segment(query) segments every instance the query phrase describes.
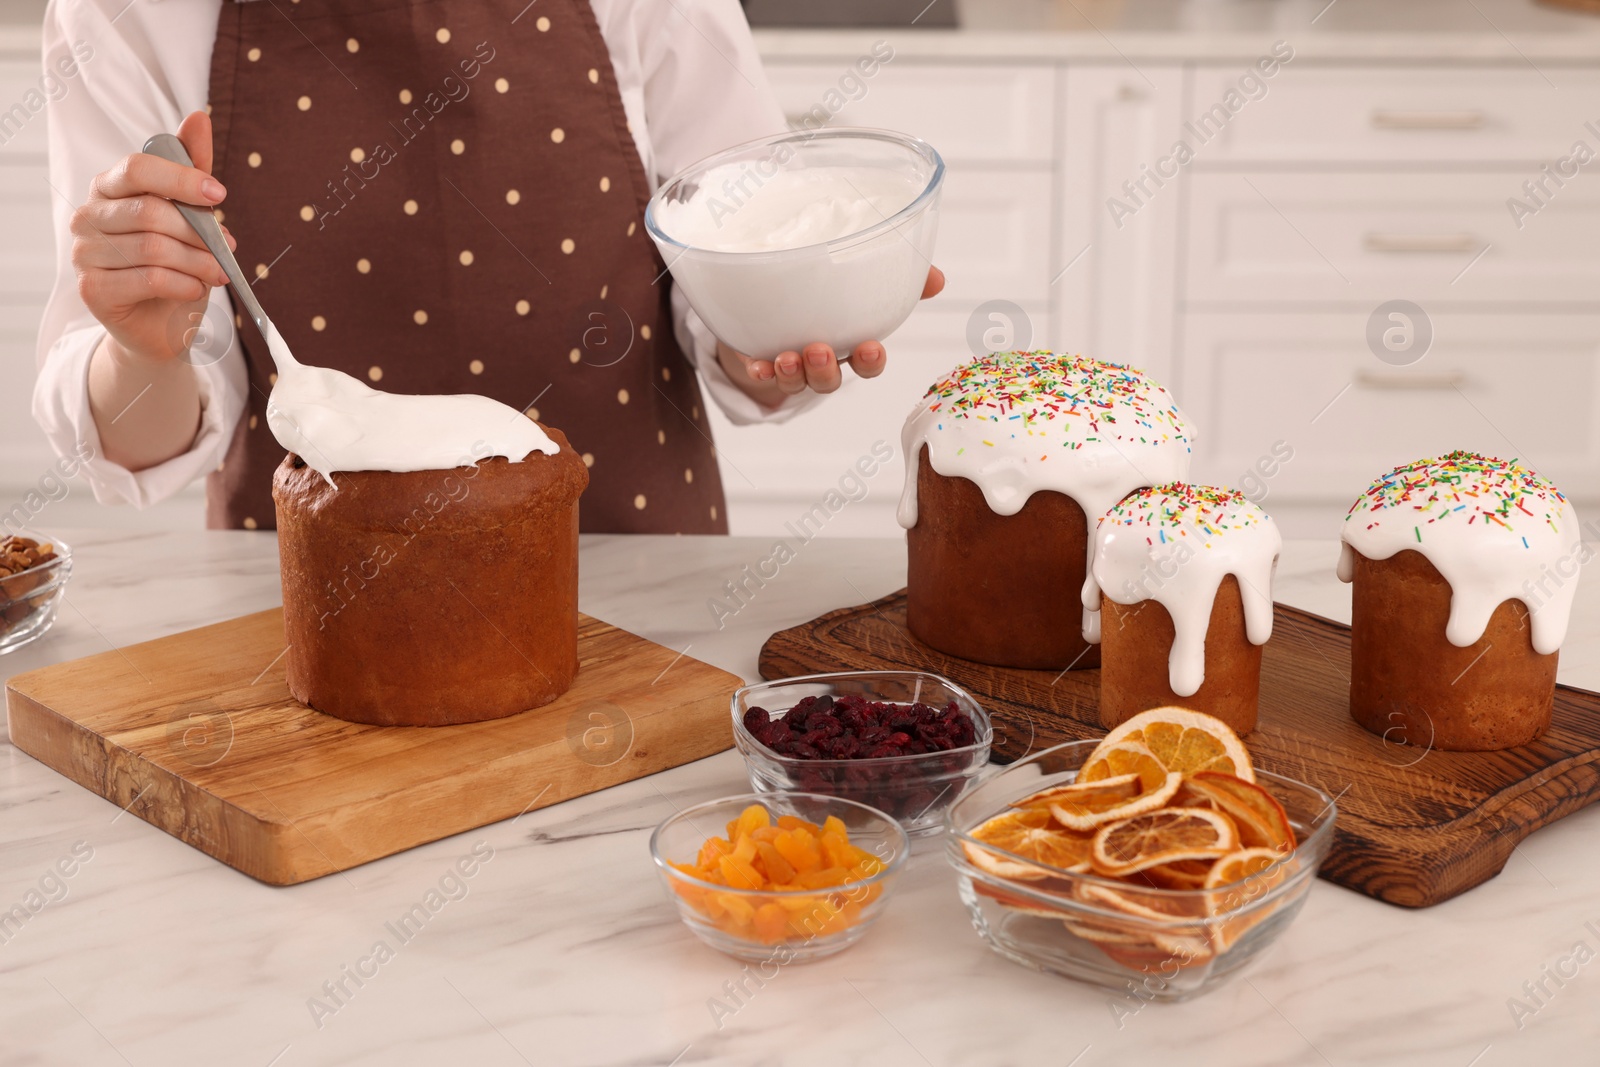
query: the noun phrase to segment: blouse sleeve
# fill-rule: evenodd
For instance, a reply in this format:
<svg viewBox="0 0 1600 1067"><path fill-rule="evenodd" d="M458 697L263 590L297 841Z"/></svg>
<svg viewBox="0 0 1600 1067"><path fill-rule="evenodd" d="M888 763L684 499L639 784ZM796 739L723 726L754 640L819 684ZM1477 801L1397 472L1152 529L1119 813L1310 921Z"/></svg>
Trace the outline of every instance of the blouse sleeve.
<svg viewBox="0 0 1600 1067"><path fill-rule="evenodd" d="M231 307L224 289L215 289L187 359L197 374L202 408L201 427L189 451L138 473L105 459L89 403L87 382L90 359L106 333L79 298L75 273L70 262L70 218L86 198L92 178L156 132L176 129L185 113L204 107L218 11L214 0L169 0L165 3L127 5L125 0L80 0L49 5L44 22L43 69L61 75L67 90L48 107L49 176L56 247L55 273L37 344L32 412L59 456L88 457L81 468L100 502L146 506L172 495L221 461L245 403L247 384L243 357L236 347Z"/></svg>

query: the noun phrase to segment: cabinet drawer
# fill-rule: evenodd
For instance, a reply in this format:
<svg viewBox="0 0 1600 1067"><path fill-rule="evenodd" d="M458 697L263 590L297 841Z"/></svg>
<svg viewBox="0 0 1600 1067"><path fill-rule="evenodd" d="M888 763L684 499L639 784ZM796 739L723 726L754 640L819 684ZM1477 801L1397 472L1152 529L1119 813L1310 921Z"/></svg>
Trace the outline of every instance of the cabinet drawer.
<svg viewBox="0 0 1600 1067"><path fill-rule="evenodd" d="M1046 172L1020 172L994 168L953 166L947 169L934 263L946 271L948 297L971 304L998 297L1025 305L1042 304L1048 299L1051 243L1050 175Z"/></svg>
<svg viewBox="0 0 1600 1067"><path fill-rule="evenodd" d="M1192 183L1192 223L1187 253L1187 293L1191 304L1251 301L1348 301L1372 304L1395 298L1460 301L1597 302L1600 292L1600 183L1581 174L1555 193L1537 213L1514 221L1507 198L1524 199L1525 171L1509 170L1483 173L1309 173L1259 172L1195 174Z"/></svg>
<svg viewBox="0 0 1600 1067"><path fill-rule="evenodd" d="M1176 396L1199 430L1192 477L1236 486L1281 440L1294 454L1263 482L1269 511L1272 498L1325 502L1329 508L1325 536L1335 536L1343 511L1377 475L1404 462L1461 448L1525 461L1573 497L1600 495L1600 315L1504 315L1453 313L1432 315L1432 349L1412 367L1394 367L1376 359L1365 343L1366 312L1337 314L1190 314L1183 319L1184 367Z"/></svg>
<svg viewBox="0 0 1600 1067"><path fill-rule="evenodd" d="M41 89L41 65L37 58L26 60L7 58L0 60L0 163L18 156L43 157L47 152L46 117L47 103ZM66 91L82 91L80 79L64 81ZM36 111L31 108L35 104L40 105Z"/></svg>
<svg viewBox="0 0 1600 1067"><path fill-rule="evenodd" d="M791 126L815 126L814 108L841 104L829 124L888 128L927 140L949 161L1049 163L1052 157L1053 70L1045 66L922 64L896 58L881 66L871 78L862 78L848 60L833 64L793 64L770 61L765 66L770 81Z"/></svg>
<svg viewBox="0 0 1600 1067"><path fill-rule="evenodd" d="M1560 68L1548 72L1558 89L1529 67L1468 70L1349 67L1298 67L1292 62L1266 83L1267 95L1247 103L1197 155L1197 168L1225 161L1346 162L1461 161L1543 161L1566 153L1576 138L1600 148L1600 137L1583 127L1586 121L1600 117L1600 75ZM1197 122L1234 87L1241 72L1233 67L1201 67L1195 73L1189 111Z"/></svg>

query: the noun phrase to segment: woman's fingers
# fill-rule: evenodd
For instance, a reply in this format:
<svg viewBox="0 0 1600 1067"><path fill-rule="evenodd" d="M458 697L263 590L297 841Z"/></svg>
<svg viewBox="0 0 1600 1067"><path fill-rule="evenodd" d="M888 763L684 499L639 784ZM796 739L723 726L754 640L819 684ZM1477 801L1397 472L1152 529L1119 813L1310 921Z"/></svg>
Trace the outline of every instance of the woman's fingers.
<svg viewBox="0 0 1600 1067"><path fill-rule="evenodd" d="M881 343L876 341L867 341L856 347L849 362L858 376L864 378L873 378L882 373L886 366L886 353Z"/></svg>
<svg viewBox="0 0 1600 1067"><path fill-rule="evenodd" d="M107 234L75 242L73 248L73 264L80 269L140 269L150 267L163 267L187 274L208 285L223 285L227 279L212 254L160 233L145 232L128 234Z"/></svg>
<svg viewBox="0 0 1600 1067"><path fill-rule="evenodd" d="M176 135L187 151L196 169L209 173L212 169L213 157L213 133L211 119L204 110L192 112L183 120L178 129Z"/></svg>
<svg viewBox="0 0 1600 1067"><path fill-rule="evenodd" d="M102 321L119 318L120 311L154 298L183 302L197 300L206 295L207 286L191 275L163 267L151 266L137 269L132 268L112 270L95 269L81 272L78 277L79 293L86 306Z"/></svg>
<svg viewBox="0 0 1600 1067"><path fill-rule="evenodd" d="M115 200L91 200L75 212L70 225L72 234L82 237L91 237L108 234L160 233L202 250L204 246L198 234L181 215L170 201L154 194Z"/></svg>
<svg viewBox="0 0 1600 1067"><path fill-rule="evenodd" d="M134 153L125 157L109 170L97 175L92 183L90 198L114 200L151 194L196 205L215 205L225 198L226 192L222 184L205 172L195 167L186 167L150 154Z"/></svg>
<svg viewBox="0 0 1600 1067"><path fill-rule="evenodd" d="M942 291L945 285L945 277L942 271L938 268L930 265L929 271L922 294L920 299L928 299Z"/></svg>
<svg viewBox="0 0 1600 1067"><path fill-rule="evenodd" d="M774 361L777 382L781 390L787 395L794 395L806 390L806 376L800 352L789 351L779 354Z"/></svg>
<svg viewBox="0 0 1600 1067"><path fill-rule="evenodd" d="M831 347L822 343L814 343L805 347L802 353L806 383L813 391L824 394L836 391L842 382L842 377L836 356Z"/></svg>
<svg viewBox="0 0 1600 1067"><path fill-rule="evenodd" d="M772 381L776 375L776 369L773 361L745 358L745 367L747 375L754 381L763 383Z"/></svg>

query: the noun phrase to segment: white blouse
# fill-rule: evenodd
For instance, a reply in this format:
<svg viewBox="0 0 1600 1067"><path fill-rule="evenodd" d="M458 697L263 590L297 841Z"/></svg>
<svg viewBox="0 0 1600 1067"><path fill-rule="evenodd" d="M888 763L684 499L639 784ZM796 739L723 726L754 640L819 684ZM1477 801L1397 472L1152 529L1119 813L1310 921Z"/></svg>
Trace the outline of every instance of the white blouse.
<svg viewBox="0 0 1600 1067"><path fill-rule="evenodd" d="M93 48L69 93L49 106L49 166L57 247L56 276L38 342L33 412L59 455L82 454L86 444L95 458L82 467L101 503L129 503L142 507L168 497L221 463L248 395L245 365L233 334L232 311L225 289L212 289L208 313L190 356L199 380L202 409L200 430L189 451L138 473L104 459L86 385L91 356L106 333L79 299L70 257L72 212L86 200L92 178L157 132L175 130L185 115L206 106L213 44L222 0L52 0L45 16L43 53L46 69L84 43ZM630 128L652 186L721 148L785 129L784 120L764 74L738 0L590 0L612 61ZM701 374L712 397L734 422L780 421L816 402L815 393L789 399L775 411L762 408L731 382L715 357L715 339L674 288L672 302L678 341Z"/></svg>

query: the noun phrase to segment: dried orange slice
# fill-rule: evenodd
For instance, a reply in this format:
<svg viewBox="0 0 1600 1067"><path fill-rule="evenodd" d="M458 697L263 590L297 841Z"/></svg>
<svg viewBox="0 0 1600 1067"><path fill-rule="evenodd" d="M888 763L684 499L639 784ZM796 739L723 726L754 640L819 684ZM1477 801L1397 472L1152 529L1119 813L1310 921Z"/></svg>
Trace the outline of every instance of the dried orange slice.
<svg viewBox="0 0 1600 1067"><path fill-rule="evenodd" d="M1225 916L1245 908L1265 896L1283 882L1290 872L1290 863L1283 853L1274 848L1256 847L1231 852L1214 863L1206 882L1208 905L1213 915ZM1227 950L1250 928L1268 917L1276 907L1261 907L1242 915L1223 919L1212 931L1218 952Z"/></svg>
<svg viewBox="0 0 1600 1067"><path fill-rule="evenodd" d="M1163 707L1139 713L1111 730L1082 766L1078 781L1094 781L1138 770L1146 755L1153 758L1165 772L1177 771L1189 775L1204 771L1219 771L1253 782L1254 774L1248 752L1235 732L1219 719L1202 713L1176 707Z"/></svg>
<svg viewBox="0 0 1600 1067"><path fill-rule="evenodd" d="M1215 861L1205 883L1205 888L1213 890L1233 885L1262 872L1284 859L1283 853L1273 848L1261 847L1250 847L1231 852Z"/></svg>
<svg viewBox="0 0 1600 1067"><path fill-rule="evenodd" d="M1137 886L1118 887L1085 883L1080 896L1087 901L1108 905L1122 912L1145 919L1166 920L1204 917L1207 908L1198 895L1177 897L1153 891L1142 891Z"/></svg>
<svg viewBox="0 0 1600 1067"><path fill-rule="evenodd" d="M1131 816L1099 827L1092 840L1090 860L1096 872L1113 877L1124 877L1155 866L1179 860L1217 858L1238 848L1238 833L1231 819L1225 814L1210 808L1169 807Z"/></svg>
<svg viewBox="0 0 1600 1067"><path fill-rule="evenodd" d="M1064 926L1072 933L1080 938L1102 944L1125 946L1150 945L1150 940L1142 934L1132 929L1132 924L1119 924L1116 920L1086 919L1062 919Z"/></svg>
<svg viewBox="0 0 1600 1067"><path fill-rule="evenodd" d="M1072 832L1057 824L1047 807L1019 808L994 817L970 833L976 840L1033 861L1046 867L1079 872L1089 870L1091 838L1086 834ZM969 860L977 867L997 876L1025 880L1038 880L1048 876L1050 871L1039 866L1019 862L964 841L963 848Z"/></svg>
<svg viewBox="0 0 1600 1067"><path fill-rule="evenodd" d="M1170 800L1184 781L1183 775L1172 771L1153 789L1145 789L1146 781L1137 774L1129 774L1097 782L1079 783L1050 791L1045 795L1049 800L1048 809L1057 822L1071 830L1084 832L1120 818L1160 808Z"/></svg>
<svg viewBox="0 0 1600 1067"><path fill-rule="evenodd" d="M1279 802L1258 784L1243 780L1233 775L1203 770L1186 778L1174 803L1186 806L1209 806L1227 813L1238 826L1241 845L1247 848L1271 848L1283 853L1292 851L1296 844L1296 837L1288 816Z"/></svg>
<svg viewBox="0 0 1600 1067"><path fill-rule="evenodd" d="M1033 808L1046 807L1060 799L1098 797L1130 799L1137 796L1144 788L1139 775L1130 773L1090 782L1075 781L1067 784L1053 787L1022 797L1009 803L1012 808Z"/></svg>
<svg viewBox="0 0 1600 1067"><path fill-rule="evenodd" d="M1155 789L1165 782L1170 770L1141 741L1129 741L1112 745L1100 744L1094 751L1081 769L1074 784L1083 785L1132 778L1140 779L1144 788Z"/></svg>
<svg viewBox="0 0 1600 1067"><path fill-rule="evenodd" d="M1157 888L1173 890L1202 890L1213 863L1208 860L1178 860L1170 863L1162 864L1137 872L1131 876L1134 881Z"/></svg>
<svg viewBox="0 0 1600 1067"><path fill-rule="evenodd" d="M1003 890L976 879L972 883L972 887L978 894L990 897L1002 906L1014 911L1036 916L1053 919L1061 919L1064 909L1051 907L1036 900Z"/></svg>

